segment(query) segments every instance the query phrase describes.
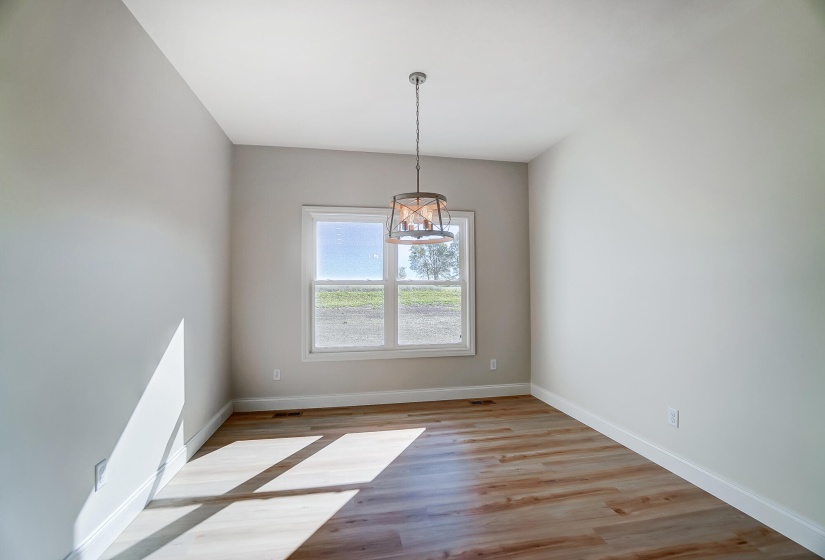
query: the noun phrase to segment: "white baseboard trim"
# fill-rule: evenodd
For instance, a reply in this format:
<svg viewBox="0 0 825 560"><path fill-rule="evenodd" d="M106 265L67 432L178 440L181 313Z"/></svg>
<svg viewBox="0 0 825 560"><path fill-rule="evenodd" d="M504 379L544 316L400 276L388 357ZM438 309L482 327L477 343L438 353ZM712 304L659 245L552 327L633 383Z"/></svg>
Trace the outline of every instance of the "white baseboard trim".
<svg viewBox="0 0 825 560"><path fill-rule="evenodd" d="M242 398L234 400L234 410L239 412L336 407L433 401L461 399L485 398L503 396L526 395L530 394L530 383L525 383L440 388L339 394L259 398Z"/></svg>
<svg viewBox="0 0 825 560"><path fill-rule="evenodd" d="M554 393L532 383L531 394L537 398L652 461L786 536L820 556L825 557L825 528L792 512L773 502L677 455L589 411Z"/></svg>
<svg viewBox="0 0 825 560"><path fill-rule="evenodd" d="M65 560L97 560L103 553L137 516L154 497L200 448L233 412L233 402L229 401L203 427L182 446L172 454L162 466L138 487L136 491L126 500L67 556Z"/></svg>
<svg viewBox="0 0 825 560"><path fill-rule="evenodd" d="M233 401L229 401L195 434L185 443L186 451L186 456L187 462L196 453L217 430L231 415L234 411L234 405Z"/></svg>

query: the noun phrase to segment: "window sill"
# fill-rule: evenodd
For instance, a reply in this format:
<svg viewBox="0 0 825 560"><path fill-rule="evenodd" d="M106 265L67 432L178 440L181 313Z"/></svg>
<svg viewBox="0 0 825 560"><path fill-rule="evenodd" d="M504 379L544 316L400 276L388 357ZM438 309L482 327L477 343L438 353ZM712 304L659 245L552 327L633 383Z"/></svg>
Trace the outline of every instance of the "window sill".
<svg viewBox="0 0 825 560"><path fill-rule="evenodd" d="M440 349L432 348L398 349L384 350L376 350L324 352L305 352L303 356L303 362L317 362L386 359L442 357L473 356L477 353L474 348L453 347Z"/></svg>

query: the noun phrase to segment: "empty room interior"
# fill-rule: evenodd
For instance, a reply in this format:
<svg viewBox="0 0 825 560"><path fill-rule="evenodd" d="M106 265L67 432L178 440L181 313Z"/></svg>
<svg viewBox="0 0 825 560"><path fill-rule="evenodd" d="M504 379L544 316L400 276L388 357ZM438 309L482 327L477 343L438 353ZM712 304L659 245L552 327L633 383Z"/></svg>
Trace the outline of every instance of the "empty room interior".
<svg viewBox="0 0 825 560"><path fill-rule="evenodd" d="M825 0L1 0L0 5L0 556L3 560L252 559L801 559L825 557Z"/></svg>

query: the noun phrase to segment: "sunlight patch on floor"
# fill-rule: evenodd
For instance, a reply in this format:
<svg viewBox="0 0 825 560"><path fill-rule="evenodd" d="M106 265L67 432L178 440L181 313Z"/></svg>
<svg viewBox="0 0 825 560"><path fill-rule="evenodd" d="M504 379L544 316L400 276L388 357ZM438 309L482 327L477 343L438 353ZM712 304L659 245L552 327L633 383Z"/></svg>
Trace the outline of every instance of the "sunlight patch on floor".
<svg viewBox="0 0 825 560"><path fill-rule="evenodd" d="M223 495L270 467L279 463L283 460L321 438L321 436L237 441L188 463L180 471L155 498L160 499L192 498Z"/></svg>
<svg viewBox="0 0 825 560"><path fill-rule="evenodd" d="M417 428L345 434L276 478L255 490L255 476L322 438L318 436L237 441L188 463L103 555L106 560L159 559L286 559L358 493L359 488L336 491L330 487L370 483L426 430ZM276 493L269 498L255 492Z"/></svg>
<svg viewBox="0 0 825 560"><path fill-rule="evenodd" d="M260 488L258 492L282 491L368 483L372 481L418 437L425 431L424 427L415 429L395 430L346 434Z"/></svg>
<svg viewBox="0 0 825 560"><path fill-rule="evenodd" d="M139 558L150 557L151 552L157 548L156 542L145 539L150 535L158 535L164 532L174 532L177 524L181 519L197 510L201 506L195 505L145 509L139 515L103 554L100 560L113 560L123 558ZM164 554L169 558L183 555L181 551L185 549L185 543L175 542L166 545L163 549Z"/></svg>
<svg viewBox="0 0 825 560"><path fill-rule="evenodd" d="M220 552L225 552L225 558L241 558L251 560L268 560L285 559L308 539L358 492L358 490L281 497L259 500L245 500L236 502L203 523L192 532L193 542L187 553L187 558L209 558L222 557Z"/></svg>
<svg viewBox="0 0 825 560"><path fill-rule="evenodd" d="M130 527L121 539L107 551L104 559L147 558L158 560L179 559L210 559L285 560L356 494L358 489L342 492L330 492L262 499L239 500L213 512L207 511L215 506L201 506L207 512L196 512L197 506L150 508L141 514L140 523ZM207 517L188 530L180 531L174 523L186 514ZM158 531L169 533L163 546L159 547L151 541L141 542L139 535L154 534Z"/></svg>

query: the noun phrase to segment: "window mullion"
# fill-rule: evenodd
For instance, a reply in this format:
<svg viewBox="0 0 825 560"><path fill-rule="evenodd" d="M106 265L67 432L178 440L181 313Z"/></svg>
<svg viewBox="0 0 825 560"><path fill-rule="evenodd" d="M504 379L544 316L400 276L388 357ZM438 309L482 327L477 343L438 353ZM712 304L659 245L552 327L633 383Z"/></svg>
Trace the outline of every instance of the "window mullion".
<svg viewBox="0 0 825 560"><path fill-rule="evenodd" d="M311 241L305 245L303 253L308 262L304 262L303 271L307 276L309 280L309 289L310 293L304 295L309 307L309 323L304 330L304 335L309 339L303 341L304 347L302 352L314 352L316 348L315 341L316 319L316 310L315 281L317 277L317 258L316 235L317 220L313 217L305 215L304 223L305 227L304 235L309 236ZM306 283L303 289L307 289ZM306 309L303 314L306 316Z"/></svg>
<svg viewBox="0 0 825 560"><path fill-rule="evenodd" d="M384 330L385 334L385 348L397 348L397 283L396 279L397 263L397 246L389 243L384 242L384 258L385 268L384 272L385 288Z"/></svg>

